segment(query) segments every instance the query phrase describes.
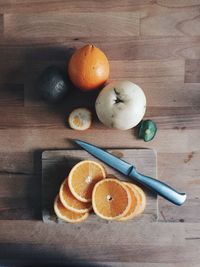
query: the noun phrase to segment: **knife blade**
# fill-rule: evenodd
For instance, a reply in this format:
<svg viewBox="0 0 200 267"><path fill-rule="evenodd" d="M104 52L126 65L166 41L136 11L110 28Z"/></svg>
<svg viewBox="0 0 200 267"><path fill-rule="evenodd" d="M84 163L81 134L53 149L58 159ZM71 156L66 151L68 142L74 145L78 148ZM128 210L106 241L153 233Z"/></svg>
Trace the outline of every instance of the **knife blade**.
<svg viewBox="0 0 200 267"><path fill-rule="evenodd" d="M160 195L166 199L174 204L178 205L182 205L185 201L187 197L185 193L180 193L171 187L164 183L158 180L148 176L139 173L133 165L118 158L106 151L96 146L86 142L79 140L74 140L76 144L77 144L89 153L103 162L115 169L121 173L138 182L149 188L151 190Z"/></svg>

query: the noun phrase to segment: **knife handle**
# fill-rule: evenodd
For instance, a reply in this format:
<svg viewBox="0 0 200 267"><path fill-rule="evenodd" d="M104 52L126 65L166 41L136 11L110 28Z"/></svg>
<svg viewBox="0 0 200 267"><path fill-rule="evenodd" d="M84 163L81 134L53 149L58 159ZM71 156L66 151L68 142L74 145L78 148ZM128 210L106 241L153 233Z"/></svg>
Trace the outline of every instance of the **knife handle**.
<svg viewBox="0 0 200 267"><path fill-rule="evenodd" d="M175 204L180 206L181 205L185 202L187 195L184 193L180 193L166 184L160 181L155 179L141 174L137 172L137 171L135 168L130 172L129 177L142 184L152 190L156 193L163 197L169 201Z"/></svg>

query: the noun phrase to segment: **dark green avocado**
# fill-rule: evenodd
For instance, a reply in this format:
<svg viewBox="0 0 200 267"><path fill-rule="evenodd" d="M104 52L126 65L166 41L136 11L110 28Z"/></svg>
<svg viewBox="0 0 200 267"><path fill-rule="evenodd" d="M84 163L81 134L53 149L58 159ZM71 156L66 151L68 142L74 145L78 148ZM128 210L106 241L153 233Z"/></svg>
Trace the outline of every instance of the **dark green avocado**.
<svg viewBox="0 0 200 267"><path fill-rule="evenodd" d="M141 122L139 130L139 138L141 138L146 142L151 141L155 136L157 131L157 127L155 123L151 120L145 120Z"/></svg>
<svg viewBox="0 0 200 267"><path fill-rule="evenodd" d="M59 101L63 98L70 88L71 87L71 83L58 67L54 66L50 66L44 70L39 77L36 85L38 93L40 94L42 98L51 103L55 103Z"/></svg>

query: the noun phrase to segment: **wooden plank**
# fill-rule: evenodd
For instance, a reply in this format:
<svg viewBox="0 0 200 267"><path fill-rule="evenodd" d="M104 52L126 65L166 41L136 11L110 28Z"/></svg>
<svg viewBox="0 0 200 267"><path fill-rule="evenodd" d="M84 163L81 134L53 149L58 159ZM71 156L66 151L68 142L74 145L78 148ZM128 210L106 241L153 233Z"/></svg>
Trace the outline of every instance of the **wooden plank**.
<svg viewBox="0 0 200 267"><path fill-rule="evenodd" d="M189 223L191 224L187 223L185 225L185 233L184 235L185 239L189 245L190 243L192 244L196 243L198 245L200 241L200 231L199 224Z"/></svg>
<svg viewBox="0 0 200 267"><path fill-rule="evenodd" d="M153 82L149 83L139 82L138 84L142 87L146 95L148 102L147 112L147 116L153 115L154 116L162 114L167 116L170 115L183 115L188 114L185 116L197 115L198 111L200 90L199 84L185 84L178 82L159 83ZM86 94L82 93L78 90L72 90L67 96L65 101L69 104L64 108L66 112L70 112L74 108L81 106L85 106L89 107L93 109L96 97L97 97L98 91L94 91L94 92L90 94ZM45 104L40 99L35 89L34 82L28 79L27 83L25 85L25 106L29 107L34 106L40 107ZM163 112L153 107L160 107L163 106ZM194 107L192 108L184 109L180 109L176 107ZM130 78L131 81L135 82L135 78ZM188 94L189 90L193 94ZM170 107L174 107L170 112ZM194 118L197 124L198 120ZM178 119L176 122L178 127ZM190 121L192 125L194 121ZM146 80L146 77L141 79ZM162 93L162 98L159 97ZM156 114L156 110L159 112ZM164 107L169 107L168 109Z"/></svg>
<svg viewBox="0 0 200 267"><path fill-rule="evenodd" d="M13 107L20 106L24 106L24 86L20 84L0 84L0 107L4 107L3 108L10 106Z"/></svg>
<svg viewBox="0 0 200 267"><path fill-rule="evenodd" d="M185 242L184 235L184 224L176 224L150 223L148 228L145 223L135 223L134 227L129 224L121 226L117 223L107 224L91 224L89 229L87 224L78 225L66 224L45 224L41 222L25 221L16 221L4 220L0 222L0 236L2 244L16 241L20 244L38 244L59 246L60 245L66 245L67 250L74 245L77 245L77 249L81 247L90 245L91 247L100 246L104 247L105 244L111 247L115 244L117 249L124 246L129 248L128 250L134 249L132 244L136 244L139 246L151 246L155 248L165 245L173 244L177 246L184 246ZM10 227L10 231L6 232ZM151 238L149 238L150 232L151 234ZM16 222L16 229L14 226ZM2 252L0 255L2 258Z"/></svg>
<svg viewBox="0 0 200 267"><path fill-rule="evenodd" d="M159 199L159 221L168 222L193 222L200 223L200 211L199 206L200 190L200 186L199 179L200 171L198 167L199 163L200 154L192 151L190 153L186 153L180 154L181 153L169 154L164 154L160 153L158 156L158 177L165 182L172 185L179 191L186 192L187 194L187 200L184 205L177 209L172 205L162 199Z"/></svg>
<svg viewBox="0 0 200 267"><path fill-rule="evenodd" d="M139 12L114 12L116 13L108 12L102 13L98 12L94 13L69 13L63 12L55 13L55 12L50 14L46 13L42 14L34 14L28 15L24 14L23 16L12 14L4 14L4 31L5 37L26 38L33 39L43 35L43 38L52 36L56 37L65 36L75 37L94 36L135 36L139 35ZM98 25L98 31L93 27L90 25Z"/></svg>
<svg viewBox="0 0 200 267"><path fill-rule="evenodd" d="M200 183L199 181L200 171L199 167L200 153L191 151L190 153L169 153L171 154L165 153L158 153L158 177L163 181L167 183L173 184L173 186L177 188L181 191L185 190L188 195L188 198L193 199L200 198ZM194 214L197 211L193 210ZM177 166L179 167L177 172Z"/></svg>
<svg viewBox="0 0 200 267"><path fill-rule="evenodd" d="M77 38L69 37L53 37L44 38L38 37L31 41L22 39L14 39L10 40L4 39L0 40L0 51L2 59L11 60L24 60L25 57L27 61L42 60L54 61L66 59L67 48L78 48L88 43L92 43L103 50L110 60L153 60L186 58L189 59L200 59L200 46L199 48L200 37L190 37L182 36L174 38L172 37L165 37L137 36L130 38L126 36L122 37L106 37L102 40L101 36L93 37L75 37Z"/></svg>
<svg viewBox="0 0 200 267"><path fill-rule="evenodd" d="M189 129L160 130L158 131L155 139L148 143L146 143L142 140L136 138L136 129L124 131L109 129L90 129L83 133L78 131L62 129L40 129L38 128L34 129L18 128L8 129L10 128L0 130L0 145L2 153L29 152L34 150L39 151L47 149L56 149L73 148L74 144L70 141L73 139L80 139L103 147L116 148L116 147L123 148L132 148L136 147L145 148L150 148L154 149L158 152L167 153L189 153L192 151L196 152L200 150L199 137L200 139L200 133L198 129L191 130Z"/></svg>
<svg viewBox="0 0 200 267"><path fill-rule="evenodd" d="M151 89L156 87L155 83L159 83L159 88L161 87L165 91L164 85L160 85L160 83L164 84L170 82L180 82L179 87L180 89L180 85L184 80L184 60L179 60L151 61L137 61L110 61L111 74L110 75L110 80L121 79L128 79L133 82L143 86L144 84L144 89L147 88L147 93L149 90L149 96L151 93ZM26 70L26 74L23 75L27 78L25 84L25 105L28 106L34 105L38 106L41 104L36 93L34 85L39 73L47 66L49 65L49 62L44 62L40 63L34 63L32 66L32 70ZM88 98L83 94L79 93L80 97L76 96L77 101L83 101L83 100L87 103L98 95L94 93L90 95L93 96ZM71 99L70 100L73 104L75 95L71 93ZM66 64L58 64L64 69L62 66ZM76 89L75 94L79 94ZM148 85L149 83L154 85ZM29 76L31 72L31 77ZM151 95L151 99L153 98Z"/></svg>
<svg viewBox="0 0 200 267"><path fill-rule="evenodd" d="M13 128L27 128L31 127L32 129L34 128L61 129L66 130L67 126L67 117L65 114L65 110L60 108L56 109L55 107L49 106L45 106L43 107L19 108L16 110L10 107L4 108L0 108L0 112L6 111L6 112L5 116L0 119L0 129Z"/></svg>
<svg viewBox="0 0 200 267"><path fill-rule="evenodd" d="M23 41L20 38L19 40L13 39L13 41L9 40L9 41L4 38L0 42L0 53L2 57L2 60L6 59L7 61L15 62L24 62L28 61L32 62L39 61L46 61L50 64L54 64L54 62L61 61L67 61L71 55L75 50L76 41L73 40L73 38L65 40L65 38L62 38L66 41L59 41L59 38L54 38L58 41L52 40L46 41L50 38L40 39L35 42Z"/></svg>
<svg viewBox="0 0 200 267"><path fill-rule="evenodd" d="M0 196L1 200L5 199L5 200L10 198L11 200L14 196L15 199L20 198L18 199L27 198L33 198L37 199L38 196L38 201L40 201L40 198L38 192L40 192L41 188L41 179L40 175L36 175L30 174L31 175L21 174L15 174L9 173L11 174L0 174Z"/></svg>
<svg viewBox="0 0 200 267"><path fill-rule="evenodd" d="M25 59L21 61L15 61L11 60L6 62L8 63L4 66L0 65L0 70L2 74L0 78L0 83L9 84L9 83L13 84L22 84L26 82L27 80L34 85L39 74L47 67L51 65L55 65L59 67L64 70L66 70L66 66L67 52L66 50L66 57L61 61L57 61L53 62L48 60L46 61L28 61Z"/></svg>
<svg viewBox="0 0 200 267"><path fill-rule="evenodd" d="M15 111L12 106L5 107L0 108L0 112L5 112L5 116L0 119L0 129L23 128L27 128L38 129L36 128L45 129L59 129L68 130L70 129L67 121L69 113L76 107L86 107L92 110L93 118L92 129L101 130L108 130L97 118L94 109L94 102L88 103L89 97L87 102L84 102L82 98L81 100L76 102L70 102L71 96L66 100L67 106L64 101L62 106L56 107L44 105L43 107L39 106L31 106L34 105L38 105L42 102L32 102L30 107L26 107L18 108ZM174 129L200 129L200 107L182 107L176 108L168 107L170 108L160 107L148 107L144 119L153 119L156 123L159 129L159 130ZM137 127L133 131L137 132Z"/></svg>
<svg viewBox="0 0 200 267"><path fill-rule="evenodd" d="M134 60L127 61L127 60L120 61L116 60L114 61L110 61L110 70L111 68L110 80L117 79L128 79L132 80L136 83L157 83L180 82L184 82L185 68L185 62L181 59L176 60L144 60L140 61ZM52 63L52 61L8 61L5 67L0 64L0 70L2 74L0 78L0 83L24 83L26 80L26 86L32 85L33 87L33 82L42 70L48 66L53 64L58 66L64 70L66 70L66 58L61 61L56 61Z"/></svg>
<svg viewBox="0 0 200 267"><path fill-rule="evenodd" d="M154 5L145 5L141 11L140 35L155 36L200 36L200 21L198 18L199 14L198 9L196 6L177 8L173 7L171 8L160 5L155 3Z"/></svg>
<svg viewBox="0 0 200 267"><path fill-rule="evenodd" d="M69 128L67 121L68 116L71 111L76 108L82 106L86 107L92 110L93 116L93 120L92 129L107 129L104 125L100 123L95 114L94 106L96 93L89 96L84 95L81 93L72 93L67 98L61 105L57 106L48 106L42 103L40 99L32 98L32 96L26 104L30 106L24 108L18 109L14 111L13 108L9 107L6 108L6 113L0 120L0 128L4 129L7 128L25 128L30 127L34 128L41 127L39 128L58 129L64 129ZM157 124L160 130L167 129L200 129L199 118L200 114L200 110L198 106L195 107L195 102L193 106L183 107L154 107L148 106L145 116L146 119L153 119ZM0 108L3 112L5 108ZM188 97L188 102L190 102L190 98ZM79 97L79 96L83 95L83 98ZM198 101L197 97L194 101ZM74 101L75 98L78 101ZM169 99L173 97L170 96ZM64 103L69 103L67 105Z"/></svg>
<svg viewBox="0 0 200 267"><path fill-rule="evenodd" d="M6 174L4 175L0 174L0 185L2 186L0 192L0 220L37 220L41 219L41 196L40 192L41 188L41 180L40 176L33 175L11 174Z"/></svg>
<svg viewBox="0 0 200 267"><path fill-rule="evenodd" d="M199 71L200 67L200 60L191 59L187 59L189 60L186 60L185 69L185 82L188 83L194 83L192 82L199 83L200 81L200 75Z"/></svg>
<svg viewBox="0 0 200 267"><path fill-rule="evenodd" d="M36 151L32 153L0 153L0 162L1 160L0 169L0 220L8 219L13 220L20 220L24 219L28 220L37 220L41 218L41 178L40 171L41 167L40 164L41 154Z"/></svg>
<svg viewBox="0 0 200 267"><path fill-rule="evenodd" d="M172 205L168 202L163 200L164 199L159 199L159 221L168 222L180 222L184 223L185 222L198 223L199 226L200 218L200 214L199 197L190 196L190 194L188 194L188 198L184 204L184 205L176 209L176 207Z"/></svg>
<svg viewBox="0 0 200 267"><path fill-rule="evenodd" d="M183 230L188 227L191 229L194 225L172 224L165 224L161 223L151 224L149 229L140 224L136 224L134 228L130 226L124 227L119 233L117 225L101 225L103 227L93 226L89 232L86 231L86 225L81 227L76 225L45 225L40 222L34 223L35 222L0 221L1 228L0 235L2 241L0 253L1 259L29 259L34 257L35 260L43 259L50 260L60 260L73 259L75 255L76 260L83 260L107 262L108 263L117 261L123 263L133 262L138 264L143 262L147 264L154 263L162 263L174 266L179 263L185 262L190 266L199 262L199 241L195 240L196 244L184 238L189 235ZM109 228L110 235L106 235L105 230ZM76 238L72 239L71 237L73 233L76 233ZM74 245L79 253L73 251Z"/></svg>
<svg viewBox="0 0 200 267"><path fill-rule="evenodd" d="M139 84L144 90L148 100L149 105L147 109L145 117L147 118L154 119L160 129L185 129L189 127L192 129L199 129L199 98L200 92L198 84L187 85L182 87L179 83L172 84L164 85L155 83L149 84L143 84ZM76 90L70 93L62 104L57 107L45 105L39 98L35 91L34 85L32 91L26 90L26 102L27 108L19 108L16 110L8 106L7 99L2 98L2 112L6 109L5 116L1 117L0 122L0 128L32 127L33 128L59 128L63 129L67 126L65 121L69 113L75 108L81 106L85 106L92 109L94 113L94 122L92 128L99 129L107 129L101 124L100 124L95 116L94 107L95 100L98 92L95 92L87 95ZM188 94L188 90L192 90L193 94ZM161 107L165 103L170 107ZM174 97L173 90L178 90ZM160 101L160 93L162 93L163 98ZM175 107L177 106L184 106L182 107ZM68 103L66 106L65 102Z"/></svg>
<svg viewBox="0 0 200 267"><path fill-rule="evenodd" d="M24 71L26 67L23 61L7 61L6 65L4 65L0 64L0 72L1 74L0 79L0 83L7 84L11 83L12 84L23 84L25 76Z"/></svg>
<svg viewBox="0 0 200 267"><path fill-rule="evenodd" d="M92 0L82 1L80 0L76 1L76 5L73 1L65 1L61 0L57 1L52 0L47 2L40 0L35 1L27 0L29 1L21 0L12 0L8 2L1 0L0 3L0 12L5 13L32 13L39 12L37 13L43 12L55 11L78 12L96 12L97 10L101 12L106 12L113 11L111 12L126 11L133 11L138 10L140 6L149 4L153 4L151 0L138 0L130 1L126 0L122 5L120 0L114 1L104 1L103 4L99 2L95 2ZM157 3L158 5L170 8L179 7L195 7L199 5L199 0L191 0L193 1L187 0L178 1L168 0L158 0Z"/></svg>
<svg viewBox="0 0 200 267"><path fill-rule="evenodd" d="M90 155L86 152L82 150L57 150L53 151L47 151L43 152L42 159L42 177L43 209L42 211L43 215L43 221L46 223L50 223L54 222L59 223L63 222L57 219L54 212L53 207L54 200L59 191L60 186L62 182L68 174L71 168L77 163L81 160L90 159L94 159L94 157ZM151 150L137 149L132 149L126 150L124 149L116 150L109 151L115 155L120 155L120 158L135 165L140 171L145 173L150 176L155 177L157 176L156 169L156 156L155 152ZM157 199L156 195L149 191L144 188L147 198L147 206L143 214L131 221L127 221L132 224L138 221L147 223L157 220ZM123 176L116 171L109 167L104 164L106 168L108 175L111 174L121 179L127 180L127 177ZM99 223L106 222L105 220L101 220L94 215L91 215L85 223L91 223L89 222ZM95 161L101 163L99 160L95 159Z"/></svg>
<svg viewBox="0 0 200 267"><path fill-rule="evenodd" d="M170 81L165 83L138 83L144 91L147 98L147 112L152 107L165 107L173 108L182 107L197 107L199 106L200 88L200 84L198 83L193 83L187 84L180 82L171 82L171 78ZM184 115L188 114L186 111Z"/></svg>
<svg viewBox="0 0 200 267"><path fill-rule="evenodd" d="M165 84L176 82L176 83L180 83L178 89L181 83L182 86L184 79L184 60L161 60L137 61L133 60L131 61L110 61L111 74L110 75L110 81L118 79L129 79L129 80L139 84L144 85L144 89L147 88L147 92L151 95L151 91L150 91L152 87L155 88L157 82L158 83L157 88L161 87L166 92L164 84L160 86L160 83ZM27 69L23 66L20 74L15 78L25 80L25 106L41 106L41 101L39 99L35 89L35 82L39 74L43 69L51 64L51 63L47 61L39 62L32 62L27 65L29 65ZM70 96L70 100L73 104L75 102L73 98L80 99L76 101L79 106L79 101L88 104L89 100L94 100L98 93L91 94L91 97L87 97L75 90L73 94ZM59 62L55 63L62 69L65 70L66 66L66 62L64 61L63 62ZM10 78L10 71L9 69L5 71L8 73L8 77ZM79 94L77 97L74 94ZM154 84L149 86L148 84ZM173 95L170 94L171 98ZM4 76L2 79L6 78ZM153 97L151 96L151 100Z"/></svg>
<svg viewBox="0 0 200 267"><path fill-rule="evenodd" d="M157 3L162 6L169 7L173 7L171 8L178 7L190 7L195 6L195 7L200 5L200 1L198 0L180 0L182 1L176 0L157 0Z"/></svg>
<svg viewBox="0 0 200 267"><path fill-rule="evenodd" d="M47 1L39 0L35 1L27 0L12 0L8 2L1 0L0 3L0 12L5 13L31 13L35 13L54 11L78 12L98 12L106 12L110 11L114 12L123 11L133 11L139 6L144 4L151 3L151 0L136 0L132 1L126 0L122 4L120 0L105 1L101 2L97 1L89 0L84 1L80 0L76 1L76 4L74 1L54 0Z"/></svg>
<svg viewBox="0 0 200 267"><path fill-rule="evenodd" d="M81 261L77 262L77 261L74 262L70 261L71 267L73 263L76 266L82 264L80 265L91 267L95 266L102 267L122 267L120 266L127 267L160 267L162 264L162 267L175 267L173 266L180 267L199 267L199 264L191 263L180 262L175 264L173 263L162 263L164 262L158 263L134 262L132 261L130 262L119 262L121 261L115 262L92 262L84 261L86 262ZM11 265L11 266L15 265L20 266L24 264L26 266L31 264L31 260L4 260L0 262L2 262L3 266L7 266ZM66 267L66 260L59 260L54 260L52 259L48 261L47 260L43 260L39 259L41 260L34 260L34 263L39 265L46 264L52 264L62 266L65 264ZM69 257L68 260L69 262Z"/></svg>
<svg viewBox="0 0 200 267"><path fill-rule="evenodd" d="M200 124L199 123L200 115L199 113L200 109L198 108L190 108L192 107L184 108L153 108L149 107L147 112L145 116L145 118L152 119L155 121L159 129L183 129L181 130L188 129L192 129L199 128ZM186 110L190 111L187 115Z"/></svg>
<svg viewBox="0 0 200 267"><path fill-rule="evenodd" d="M161 267L159 266L166 267L199 267L199 264L191 263L179 262L181 263L163 263L165 262L160 263L156 263L136 262L129 262L131 263L123 262L107 262L102 266L109 267L121 267L123 263L123 267ZM100 262L99 263L100 265Z"/></svg>
<svg viewBox="0 0 200 267"><path fill-rule="evenodd" d="M134 79L134 83L149 82L165 82L172 81L176 82L180 81L184 82L184 76L185 64L184 60L178 59L180 60L152 60L124 61L126 60L120 61L114 61L110 63L111 67L111 79Z"/></svg>
<svg viewBox="0 0 200 267"><path fill-rule="evenodd" d="M19 152L15 153L14 151L10 153L6 152L0 152L0 174L6 175L7 173L8 177L10 175L39 175L41 172L41 151L39 150L34 150L36 151L23 152Z"/></svg>
<svg viewBox="0 0 200 267"><path fill-rule="evenodd" d="M148 106L147 113L149 108L154 107L163 107L163 109L166 107L197 107L200 105L198 100L200 96L200 87L199 83L192 83L186 84L179 82L174 82L160 83L152 82L148 83L140 82L138 84L144 91L148 101L147 103L149 107ZM98 91L86 95L82 93L77 90L73 90L67 97L67 100L71 107L72 106L81 105L92 106L98 93ZM26 89L25 92L26 96L25 106L40 106L44 104L39 98L33 85L32 87L30 82L24 85ZM78 101L71 101L75 96ZM184 113L188 114L189 110ZM130 79L130 80L134 82L134 79ZM159 96L162 95L162 98Z"/></svg>
<svg viewBox="0 0 200 267"><path fill-rule="evenodd" d="M4 28L4 15L2 14L0 14L0 34L3 34Z"/></svg>
<svg viewBox="0 0 200 267"><path fill-rule="evenodd" d="M170 263L174 266L179 263L185 262L186 266L194 266L199 263L199 247L191 246L187 247L172 245L156 247L158 246L138 246L134 243L130 245L126 244L122 247L118 247L118 241L116 241L116 245L111 247L104 244L93 246L87 245L75 246L77 251L71 246L67 245L66 243L58 247L50 245L46 245L40 244L39 246L35 244L21 244L5 243L0 246L1 250L0 254L2 259L21 259L25 260L30 259L35 262L41 259L47 259L47 262L52 263L64 263L69 262L78 264L82 263L88 266L97 261L102 263L107 262L119 262L123 265L124 262L134 262L147 263L152 262L159 263L161 267L163 262ZM70 239L68 241L70 244Z"/></svg>

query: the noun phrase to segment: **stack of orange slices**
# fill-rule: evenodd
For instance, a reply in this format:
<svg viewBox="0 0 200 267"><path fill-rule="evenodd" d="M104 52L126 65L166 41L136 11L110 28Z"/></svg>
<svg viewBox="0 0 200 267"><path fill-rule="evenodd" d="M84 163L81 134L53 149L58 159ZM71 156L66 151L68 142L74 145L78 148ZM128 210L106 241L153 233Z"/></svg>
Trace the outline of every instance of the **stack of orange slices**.
<svg viewBox="0 0 200 267"><path fill-rule="evenodd" d="M80 162L74 166L67 177L62 184L54 202L54 210L58 218L71 223L76 223L81 222L88 218L90 212L93 208L95 214L103 219L109 220L126 221L140 214L144 211L146 204L146 198L145 194L141 188L134 184L118 180L119 179L106 177L106 172L104 166L94 161L88 160Z"/></svg>

